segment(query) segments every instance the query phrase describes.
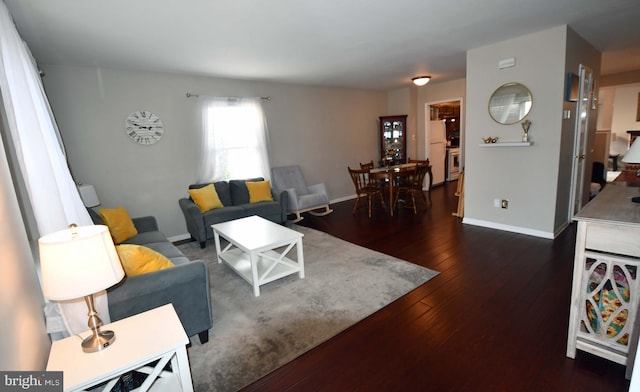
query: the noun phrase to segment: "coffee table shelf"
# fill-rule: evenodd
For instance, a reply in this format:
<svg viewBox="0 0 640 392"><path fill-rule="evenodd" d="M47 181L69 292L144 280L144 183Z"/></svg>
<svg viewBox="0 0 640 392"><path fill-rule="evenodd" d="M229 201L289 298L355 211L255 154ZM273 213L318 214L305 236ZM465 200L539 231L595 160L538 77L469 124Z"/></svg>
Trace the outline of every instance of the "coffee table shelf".
<svg viewBox="0 0 640 392"><path fill-rule="evenodd" d="M292 260L286 257L276 263L273 262L280 257L280 254L274 251L268 251L259 255L256 262L258 278L260 284L265 284L298 272L300 271L299 265ZM223 260L228 265L250 284L253 284L251 264L251 260L250 256L237 247L222 253L220 256Z"/></svg>
<svg viewBox="0 0 640 392"><path fill-rule="evenodd" d="M257 216L253 216L216 224L211 226L213 230L218 263L224 262L244 279L253 286L255 297L260 296L260 286L295 273L304 279L304 263L302 239L303 234ZM286 256L296 247L296 257L295 261ZM222 249L220 242L220 238L226 239L229 243Z"/></svg>

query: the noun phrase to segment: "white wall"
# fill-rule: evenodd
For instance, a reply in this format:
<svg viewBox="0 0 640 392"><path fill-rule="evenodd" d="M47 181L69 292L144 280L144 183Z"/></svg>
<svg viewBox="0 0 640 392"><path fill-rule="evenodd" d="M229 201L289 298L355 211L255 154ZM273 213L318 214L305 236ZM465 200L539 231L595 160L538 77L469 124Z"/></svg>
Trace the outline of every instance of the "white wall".
<svg viewBox="0 0 640 392"><path fill-rule="evenodd" d="M620 160L628 150L629 137L628 130L640 130L640 122L636 121L636 117L638 108L638 103L640 91L640 84L632 84L634 85L620 86L615 87L613 102L613 111L611 127L611 131L616 134L616 140L611 142L610 151L611 154L620 154Z"/></svg>
<svg viewBox="0 0 640 392"><path fill-rule="evenodd" d="M13 370L45 370L50 344L45 328L42 307L43 301L35 270L34 263L17 200L2 140L0 137L0 217L0 287L0 318L2 325L0 336L0 369L4 371Z"/></svg>
<svg viewBox="0 0 640 392"><path fill-rule="evenodd" d="M236 80L177 74L85 67L42 66L46 73L44 84L67 149L70 166L77 181L95 185L103 207L125 206L132 216L155 215L162 231L171 238L186 234L184 219L178 205L178 199L185 196L187 187L195 178L199 148L199 130L196 98L186 98L186 92L219 96L271 96L272 100L264 103L270 136L272 166L300 164L308 183L326 182L332 200L347 197L355 193L346 168L378 157L377 118L387 112L387 100L384 92ZM158 114L165 126L164 137L153 146L141 146L129 140L124 131L124 121L128 114L141 108Z"/></svg>
<svg viewBox="0 0 640 392"><path fill-rule="evenodd" d="M467 106L465 149L465 222L551 238L554 232L554 218L558 173L558 161L562 115L564 85L566 25L467 51ZM489 148L480 146L483 137L498 136L500 141L520 141L523 132L520 124L502 125L492 120L488 113L487 102L495 89L508 82L522 83L531 90L533 98L532 109L527 117L532 123L529 135L534 144L530 147L513 147ZM516 67L499 69L498 60L516 57ZM495 198L509 200L509 209L494 208Z"/></svg>

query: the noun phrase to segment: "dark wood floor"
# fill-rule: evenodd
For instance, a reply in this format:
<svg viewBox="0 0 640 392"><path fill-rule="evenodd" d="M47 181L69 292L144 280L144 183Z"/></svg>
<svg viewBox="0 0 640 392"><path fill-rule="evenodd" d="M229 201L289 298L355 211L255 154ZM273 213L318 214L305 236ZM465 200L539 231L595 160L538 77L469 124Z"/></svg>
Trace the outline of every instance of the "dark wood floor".
<svg viewBox="0 0 640 392"><path fill-rule="evenodd" d="M579 351L575 361L565 356L575 237L575 227L570 227L554 241L467 225L450 214L457 209L456 182L436 187L432 192L432 206L427 211L414 216L411 210L402 210L393 219L378 209L370 220L364 208L352 216L353 200L333 205L334 213L326 217L308 216L300 223L349 241L439 271L440 275L340 334L246 388L247 391L395 391L627 391L629 386L623 366Z"/></svg>

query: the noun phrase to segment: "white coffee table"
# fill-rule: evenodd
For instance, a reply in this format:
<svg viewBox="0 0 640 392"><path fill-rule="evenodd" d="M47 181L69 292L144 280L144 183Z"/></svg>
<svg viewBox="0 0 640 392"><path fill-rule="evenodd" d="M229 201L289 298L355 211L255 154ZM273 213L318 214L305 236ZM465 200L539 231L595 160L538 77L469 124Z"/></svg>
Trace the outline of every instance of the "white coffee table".
<svg viewBox="0 0 640 392"><path fill-rule="evenodd" d="M302 239L303 234L257 216L248 217L212 225L217 255L219 264L223 261L239 274L243 278L252 285L256 297L260 295L260 286L298 272L299 278L304 278L304 264ZM297 261L291 260L287 256L294 246L297 251ZM223 250L220 245L220 236L230 242ZM275 250L284 247L284 251Z"/></svg>

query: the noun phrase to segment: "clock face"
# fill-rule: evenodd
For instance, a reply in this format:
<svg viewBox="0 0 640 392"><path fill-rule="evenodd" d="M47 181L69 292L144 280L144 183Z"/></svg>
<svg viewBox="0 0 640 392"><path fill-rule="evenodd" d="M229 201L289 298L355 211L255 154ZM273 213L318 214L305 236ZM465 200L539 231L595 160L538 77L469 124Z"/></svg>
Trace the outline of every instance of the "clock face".
<svg viewBox="0 0 640 392"><path fill-rule="evenodd" d="M128 116L125 122L125 130L130 139L142 145L152 145L159 141L163 135L164 127L162 122L157 115L151 112L142 110L143 111L135 111Z"/></svg>

